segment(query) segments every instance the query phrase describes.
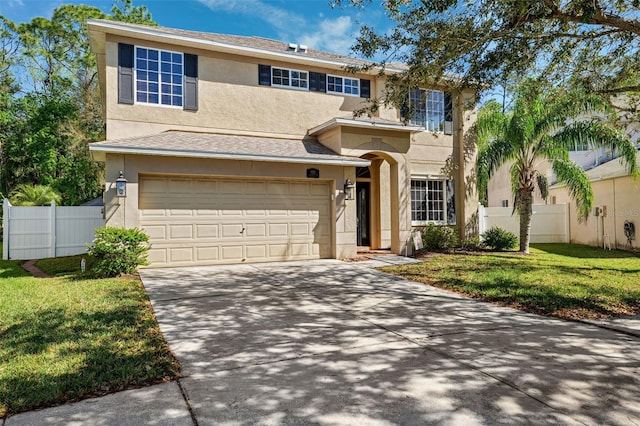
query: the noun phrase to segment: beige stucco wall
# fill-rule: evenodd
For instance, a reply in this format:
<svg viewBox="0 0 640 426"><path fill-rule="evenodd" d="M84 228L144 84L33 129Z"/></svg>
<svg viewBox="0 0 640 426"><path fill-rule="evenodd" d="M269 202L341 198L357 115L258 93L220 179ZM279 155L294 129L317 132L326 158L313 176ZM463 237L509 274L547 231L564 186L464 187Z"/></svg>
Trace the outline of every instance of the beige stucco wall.
<svg viewBox="0 0 640 426"><path fill-rule="evenodd" d="M107 100L106 104L107 138L112 139L155 133L170 129L189 129L209 131L214 130L246 133L246 132L300 136L306 134L308 130L337 116L351 117L354 110L364 107L365 99L357 97L258 85L258 63L294 69L299 68L285 63L268 61L219 53L145 42L143 46L197 54L199 63L198 93L199 107L197 111L184 111L180 108L164 107L141 104L131 105L117 104L117 42L135 43L135 40L109 37L106 45L107 53ZM327 71L319 68L305 67L304 71L314 71L353 76L344 72ZM376 77L362 74L354 77L370 79L374 94L376 89Z"/></svg>
<svg viewBox="0 0 640 426"><path fill-rule="evenodd" d="M167 130L188 130L274 137L301 137L310 129L336 117L351 117L354 110L362 108L366 101L362 98L258 85L258 63L294 69L302 68L283 63L144 41L143 46L197 54L199 59L198 112L175 108L140 104L134 105L117 104L117 42L136 44L135 40L108 35L106 45L106 108L107 139L116 139L157 133ZM455 135L390 131L380 129L336 128L319 135L319 142L343 155L358 157L371 155L380 160L378 220L380 245L403 253L411 234L411 207L410 180L413 175L447 176L456 180L456 209L461 235L468 235L477 213L477 197L474 184L475 144L472 130L475 123L475 111L472 91L456 96L454 119ZM109 155L107 159L107 216L110 225L138 226L137 183L138 175L146 173L276 177L305 178L307 165L160 157ZM356 202L343 200L342 187L346 179L355 180L355 167L313 166L320 169L321 179L328 179L335 188L335 257L355 257L356 225ZM123 205L117 205L111 188L119 170L124 170L129 183L129 195ZM371 80L371 93L383 94L384 80L377 76L362 74L357 77ZM400 121L398 110L382 106L378 113L381 118ZM349 74L305 66L303 70L345 75Z"/></svg>
<svg viewBox="0 0 640 426"><path fill-rule="evenodd" d="M320 181L328 182L334 190L330 202L335 213L333 220L335 231L332 253L336 258L349 258L355 256L356 229L355 200L345 200L342 188L346 178L355 179L355 169L335 166L312 166L301 164L282 164L265 162L220 160L132 155L108 154L106 164L106 175L107 185L105 195L105 213L108 226L139 227L138 194L139 176L145 174L173 174L183 176L220 176L259 177L267 179L305 179L307 168L312 167L318 168L320 173ZM127 198L118 200L115 196L115 182L120 170L124 170L127 181Z"/></svg>
<svg viewBox="0 0 640 426"><path fill-rule="evenodd" d="M511 183L509 171L512 163L508 163L501 166L493 175L488 184L488 207L502 207L502 200L508 200L508 206L513 207L514 197L511 190ZM551 162L545 160L539 160L536 164L536 170L547 178L550 184L552 180ZM542 197L540 191L536 188L533 194L533 204L545 204L546 202Z"/></svg>
<svg viewBox="0 0 640 426"><path fill-rule="evenodd" d="M586 221L579 221L576 205L569 195L565 188L553 188L549 194L556 197L556 203L570 203L570 226L572 243L585 244L595 246L603 246L603 242L609 242L613 248L629 248L624 232L624 221L634 222L637 236L630 248L640 248L640 192L640 182L635 182L630 176L594 181L592 185L594 195L594 206L606 207L607 212L606 216L595 216L593 208ZM603 237L608 234L608 241Z"/></svg>

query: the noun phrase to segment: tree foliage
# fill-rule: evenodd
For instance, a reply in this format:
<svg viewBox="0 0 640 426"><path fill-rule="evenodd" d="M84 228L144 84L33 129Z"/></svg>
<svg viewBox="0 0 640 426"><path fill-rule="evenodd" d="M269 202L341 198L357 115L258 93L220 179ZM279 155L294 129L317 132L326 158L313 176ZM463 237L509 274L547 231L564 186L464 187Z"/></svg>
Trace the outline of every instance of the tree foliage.
<svg viewBox="0 0 640 426"><path fill-rule="evenodd" d="M640 9L639 0L444 0L430 1L408 0L385 0L383 8L395 24L394 30L382 32L364 24L354 47L356 52L370 58L381 58L382 65L398 61L408 64L406 72L394 78L394 84L385 101L397 102L403 99L402 94L395 96L398 88L409 87L417 81L432 81L459 86L489 87L501 81L508 75L530 76L561 85L581 88L592 93L636 95L640 93ZM338 6L351 5L364 8L372 0L336 0ZM445 79L454 73L459 79Z"/></svg>
<svg viewBox="0 0 640 426"><path fill-rule="evenodd" d="M610 124L613 112L606 102L599 96L575 90L568 91L559 89L543 91L535 82L527 81L520 88L516 96L513 111L505 113L493 105L479 115L477 126L480 149L477 164L477 178L479 191L485 191L490 177L501 165L510 164L511 184L515 200L514 205L520 216L520 251L528 253L533 199L533 191L537 188L542 191L546 191L547 180L541 177L539 166L545 161L549 162L558 183L564 184L575 201L580 218L586 219L593 205L593 194L589 180L582 168L569 159L569 151L578 143L586 143L593 148L605 147L619 153L628 166L631 175L637 177L636 150L632 142L621 131ZM602 116L594 116L597 111Z"/></svg>
<svg viewBox="0 0 640 426"><path fill-rule="evenodd" d="M47 206L53 201L59 203L61 199L60 195L52 188L46 185L31 185L21 184L16 186L10 195L10 202L16 206Z"/></svg>
<svg viewBox="0 0 640 426"><path fill-rule="evenodd" d="M102 168L90 159L88 143L104 139L105 126L99 91L95 58L90 48L86 23L87 19L109 19L155 25L146 7L133 5L131 0L119 0L114 3L110 15L93 6L64 4L54 9L51 19L38 17L28 22L16 24L0 15L0 192L9 193L19 184L49 185L61 194L63 204L78 204L98 196L101 192Z"/></svg>

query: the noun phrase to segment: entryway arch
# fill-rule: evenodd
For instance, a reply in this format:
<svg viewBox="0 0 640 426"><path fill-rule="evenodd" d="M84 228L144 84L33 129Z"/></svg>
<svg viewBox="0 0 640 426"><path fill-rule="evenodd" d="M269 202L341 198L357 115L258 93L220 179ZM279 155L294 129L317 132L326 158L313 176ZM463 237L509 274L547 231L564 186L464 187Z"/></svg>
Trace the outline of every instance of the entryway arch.
<svg viewBox="0 0 640 426"><path fill-rule="evenodd" d="M356 195L357 233L357 243L360 249L390 249L395 253L400 253L405 244L406 212L407 212L406 199L402 189L406 186L406 176L404 176L404 160L401 155L380 151L370 151L359 157L371 161L370 167L357 168L356 173Z"/></svg>

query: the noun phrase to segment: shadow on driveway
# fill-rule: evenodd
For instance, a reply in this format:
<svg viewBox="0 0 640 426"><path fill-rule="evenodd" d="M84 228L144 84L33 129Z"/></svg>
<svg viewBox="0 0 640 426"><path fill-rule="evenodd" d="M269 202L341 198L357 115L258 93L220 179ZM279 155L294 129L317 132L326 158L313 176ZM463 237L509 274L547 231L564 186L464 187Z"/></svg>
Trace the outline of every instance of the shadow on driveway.
<svg viewBox="0 0 640 426"><path fill-rule="evenodd" d="M162 331L181 364L184 377L179 380L199 424L250 423L277 424L405 424L590 423L623 424L640 423L640 341L636 338L587 325L533 315L479 302L353 264L330 260L309 262L148 270L141 271Z"/></svg>

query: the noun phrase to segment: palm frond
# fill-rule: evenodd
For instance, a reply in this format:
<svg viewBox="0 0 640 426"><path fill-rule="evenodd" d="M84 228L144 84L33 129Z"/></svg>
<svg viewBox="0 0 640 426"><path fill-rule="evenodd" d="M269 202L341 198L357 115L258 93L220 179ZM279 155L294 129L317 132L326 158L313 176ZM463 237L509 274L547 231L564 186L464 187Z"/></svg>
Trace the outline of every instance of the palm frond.
<svg viewBox="0 0 640 426"><path fill-rule="evenodd" d="M586 220L593 206L594 198L591 184L588 177L582 168L571 160L557 160L552 162L552 169L556 176L559 183L566 185L568 191L571 197L576 201L576 205L579 216L579 221Z"/></svg>
<svg viewBox="0 0 640 426"><path fill-rule="evenodd" d="M478 119L476 125L478 143L480 147L486 146L496 139L502 139L508 122L508 116L496 109L487 108L479 112Z"/></svg>
<svg viewBox="0 0 640 426"><path fill-rule="evenodd" d="M520 170L520 166L521 166L518 162L514 162L511 166L509 171L510 173L510 178L511 190L514 197L513 202L512 215L517 211L519 204L519 196L520 192L519 190Z"/></svg>
<svg viewBox="0 0 640 426"><path fill-rule="evenodd" d="M16 186L10 195L11 204L18 206L42 206L49 205L51 201L60 202L61 198L59 194L49 186L45 185L32 185L23 184Z"/></svg>
<svg viewBox="0 0 640 426"><path fill-rule="evenodd" d="M636 177L639 175L639 171L637 161L637 151L632 141L621 131L607 124L596 121L583 122L582 120L568 125L551 137L556 148L560 147L569 150L577 144L587 144L592 148L608 148L613 152L617 152L626 163L631 176Z"/></svg>
<svg viewBox="0 0 640 426"><path fill-rule="evenodd" d="M546 112L542 118L536 124L536 134L552 134L557 130L567 125L571 121L577 119L582 116L592 116L597 113L602 114L611 119L615 120L614 112L608 102L601 95L576 91L568 92L560 90L556 90L547 94L545 103L547 107Z"/></svg>

